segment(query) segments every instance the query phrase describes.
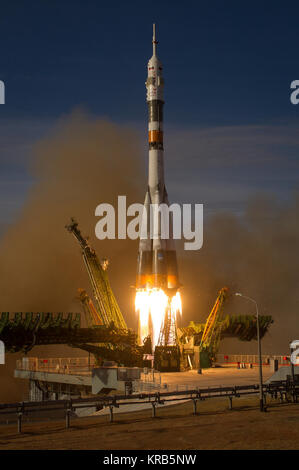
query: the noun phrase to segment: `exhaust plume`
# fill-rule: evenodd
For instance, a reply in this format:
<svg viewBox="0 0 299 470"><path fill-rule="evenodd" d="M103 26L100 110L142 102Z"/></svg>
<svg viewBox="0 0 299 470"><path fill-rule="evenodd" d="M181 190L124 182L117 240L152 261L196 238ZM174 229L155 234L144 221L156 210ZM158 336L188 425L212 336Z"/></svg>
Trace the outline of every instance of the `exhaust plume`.
<svg viewBox="0 0 299 470"><path fill-rule="evenodd" d="M110 259L109 274L112 287L128 325L137 329L137 321L134 310L135 289L129 289L135 281L138 241L124 240L97 240L94 234L96 219L94 212L99 203L106 202L116 205L118 195L126 195L128 204L142 201L145 177L141 148L138 135L128 128L93 118L81 112L75 112L60 121L51 134L36 145L31 167L35 181L20 216L14 225L8 228L0 243L0 285L1 311L50 311L57 312L80 311L80 306L76 298L78 286L91 292L78 245L64 228L71 215L77 218L84 233L90 235L92 245L100 256L106 256ZM250 203L244 217L227 214L216 215L204 224L204 247L197 252L184 252L181 246L178 256L183 287L181 291L185 325L190 320L205 322L220 287L228 286L232 292L239 291L255 299L260 307L260 314L271 314L276 321L263 341L263 353L284 354L288 352L288 342L299 337L298 319L299 225L299 198L298 193L289 204L280 205L274 200L258 197ZM7 356L8 365L0 368L0 400L23 399L23 386L12 378L15 361L20 355ZM68 347L36 347L29 355L73 356L84 353ZM225 313L238 314L254 313L253 305L232 296L225 306ZM222 345L227 353L256 351L256 343L243 343L225 340Z"/></svg>

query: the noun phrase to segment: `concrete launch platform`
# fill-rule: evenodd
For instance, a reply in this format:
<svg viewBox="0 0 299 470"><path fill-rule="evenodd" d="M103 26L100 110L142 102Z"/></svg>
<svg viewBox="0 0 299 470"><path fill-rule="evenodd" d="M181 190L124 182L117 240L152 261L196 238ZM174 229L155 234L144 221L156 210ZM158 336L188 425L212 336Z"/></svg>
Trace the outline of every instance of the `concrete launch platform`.
<svg viewBox="0 0 299 470"><path fill-rule="evenodd" d="M237 369L236 366L224 367L205 369L200 375L194 370L184 372L162 373L160 376L161 384L156 386L159 391L179 391L191 389L223 386L248 385L258 383L259 379L259 371L257 367L244 369ZM143 410L150 410L152 407L150 403L144 404L130 404L124 407L115 408L114 414L135 412ZM274 374L270 370L269 366L265 366L263 370L264 382ZM161 407L178 405L188 401L188 400L173 401L168 404L161 405L157 404L157 408ZM92 414L96 416L109 415L109 408L105 408ZM85 415L90 413L85 411Z"/></svg>
<svg viewBox="0 0 299 470"><path fill-rule="evenodd" d="M238 385L259 383L259 371L257 367L242 369L237 369L236 366L203 369L201 375L195 370L191 370L186 372L168 373L161 373L161 385L166 384L168 390L172 390L185 388L210 387L232 385ZM268 379L273 374L270 370L269 366L263 366L263 373L264 381Z"/></svg>

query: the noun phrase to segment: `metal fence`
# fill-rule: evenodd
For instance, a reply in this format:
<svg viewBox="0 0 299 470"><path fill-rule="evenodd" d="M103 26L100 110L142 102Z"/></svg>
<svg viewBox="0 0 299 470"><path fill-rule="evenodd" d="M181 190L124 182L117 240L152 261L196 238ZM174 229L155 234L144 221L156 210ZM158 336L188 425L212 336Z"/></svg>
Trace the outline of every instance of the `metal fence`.
<svg viewBox="0 0 299 470"><path fill-rule="evenodd" d="M258 355L248 354L231 354L227 355L223 354L216 354L216 362L223 364L234 364L241 363L257 365L259 362ZM270 365L270 359L274 359L278 360L278 365L290 365L290 357L286 355L285 356L281 355L262 355L262 361L263 365Z"/></svg>
<svg viewBox="0 0 299 470"><path fill-rule="evenodd" d="M16 370L25 371L40 372L61 374L80 375L90 375L92 370L96 365L93 355L91 358L84 357L80 358L49 358L45 359L41 358L24 358L16 361ZM162 386L161 381L161 373L153 369L143 368L141 370L140 379L133 382L133 389L135 393L142 392L148 392L158 390L160 390Z"/></svg>
<svg viewBox="0 0 299 470"><path fill-rule="evenodd" d="M119 395L68 400L57 400L37 402L27 402L4 404L0 404L0 416L5 415L13 414L17 416L18 433L22 433L22 419L24 414L28 414L40 411L55 411L60 410L65 412L66 428L70 427L71 413L79 409L94 407L98 411L108 406L110 414L110 422L113 422L113 413L114 409L128 405L135 405L150 404L152 407L152 417L156 417L156 411L157 405L163 405L167 403L191 400L193 404L193 413L197 414L197 409L198 403L203 400L215 398L228 398L229 402L229 408L232 409L232 405L233 399L255 394L259 394L259 385L249 385L196 389L173 392L168 392L142 393L134 395ZM265 403L267 394L275 398L279 398L281 402L286 401L298 402L299 390L299 381L286 380L263 385L263 392Z"/></svg>
<svg viewBox="0 0 299 470"><path fill-rule="evenodd" d="M16 369L20 370L36 372L58 373L62 374L81 375L88 375L91 373L91 369L95 367L95 360L93 355L89 357L65 358L46 358L26 357L16 361Z"/></svg>
<svg viewBox="0 0 299 470"><path fill-rule="evenodd" d="M90 357L58 358L45 358L27 357L17 360L16 365L16 369L19 370L68 374L90 374L91 369L96 366L94 355L90 355ZM216 361L221 364L234 364L241 363L257 365L258 363L258 355L230 354L231 355L217 354ZM161 376L160 372L150 369L142 369L142 381L144 385L144 390L148 389L155 388L157 384L161 384ZM263 365L270 365L270 359L277 359L279 365L290 365L290 361L289 356L275 355L263 355L262 358Z"/></svg>
<svg viewBox="0 0 299 470"><path fill-rule="evenodd" d="M133 389L134 393L148 392L160 390L162 386L161 381L161 374L160 372L153 369L151 369L145 368L141 370L140 380L134 382L133 387Z"/></svg>

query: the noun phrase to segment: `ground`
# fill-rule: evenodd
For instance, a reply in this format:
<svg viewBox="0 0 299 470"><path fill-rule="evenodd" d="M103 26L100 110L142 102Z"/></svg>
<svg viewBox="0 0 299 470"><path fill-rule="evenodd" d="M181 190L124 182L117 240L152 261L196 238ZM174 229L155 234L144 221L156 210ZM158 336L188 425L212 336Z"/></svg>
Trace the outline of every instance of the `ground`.
<svg viewBox="0 0 299 470"><path fill-rule="evenodd" d="M50 415L24 417L22 435L17 434L16 417L10 416L10 424L0 423L0 449L97 449L114 450L161 449L165 450L216 449L299 449L299 404L286 403L282 404L277 400L267 399L267 412L261 413L258 407L258 396L233 399L233 409L229 410L228 398L212 399L199 402L198 407L199 414L194 417L192 403L190 401L174 406L160 406L157 410L157 418L151 418L151 409L141 409L137 406L132 405L130 413L115 413L115 422L110 424L108 415L100 412L95 416L80 418L75 417L71 419L71 429L65 429L64 414L61 413L55 417ZM205 370L202 375L192 371L176 374L161 374L161 381L174 389L228 385L258 383L258 369L221 368ZM271 374L269 368L264 368L264 377L265 381Z"/></svg>
<svg viewBox="0 0 299 470"><path fill-rule="evenodd" d="M109 423L107 416L102 416L72 419L71 429L66 429L64 420L52 422L24 423L22 436L16 433L16 425L0 426L0 449L103 449L107 450L166 449L176 450L205 449L299 449L299 404L280 404L276 402L269 403L267 412L261 413L257 405L257 398L234 399L234 409L229 411L227 399L208 400L199 404L200 415L194 416L192 412L192 406L190 402L158 410L158 417L152 418L149 410L132 414L120 414L115 417L115 423Z"/></svg>

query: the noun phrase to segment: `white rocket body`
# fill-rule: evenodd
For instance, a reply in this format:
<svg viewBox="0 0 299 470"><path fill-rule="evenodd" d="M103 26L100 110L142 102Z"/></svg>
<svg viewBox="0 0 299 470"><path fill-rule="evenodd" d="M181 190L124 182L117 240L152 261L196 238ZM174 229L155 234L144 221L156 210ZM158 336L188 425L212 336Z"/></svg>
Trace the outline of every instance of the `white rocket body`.
<svg viewBox="0 0 299 470"><path fill-rule="evenodd" d="M147 238L140 238L137 274L137 280L136 285L137 289L154 288L160 288L167 290L176 291L179 285L176 254L173 239L172 214L171 214L169 226L169 238L164 240L161 236L161 224L160 222L154 226L155 237L150 238L150 205L154 204L158 205L163 204L169 205L164 176L163 122L163 107L164 103L163 96L164 81L162 75L162 65L157 56L156 49L155 25L154 24L153 45L153 55L148 63L148 72L146 84L147 91L148 119L149 158L148 179L148 187L145 198L144 206L146 210L145 215L147 219Z"/></svg>

